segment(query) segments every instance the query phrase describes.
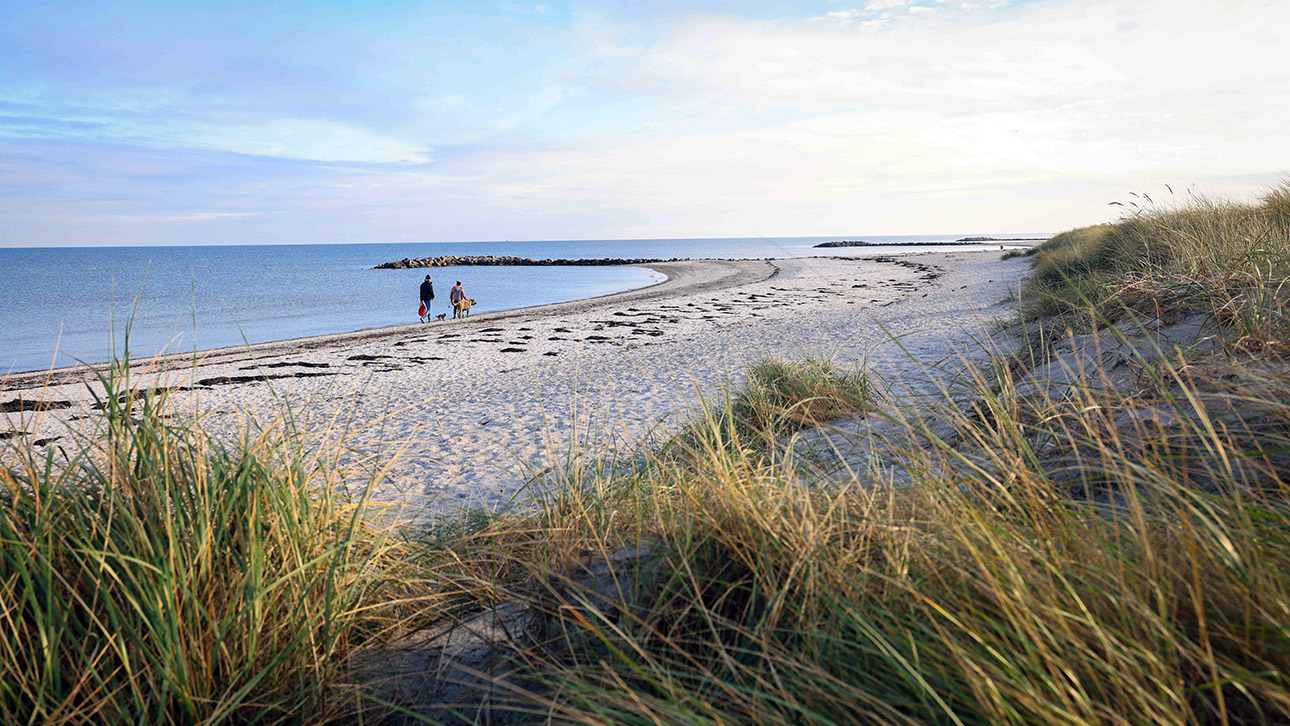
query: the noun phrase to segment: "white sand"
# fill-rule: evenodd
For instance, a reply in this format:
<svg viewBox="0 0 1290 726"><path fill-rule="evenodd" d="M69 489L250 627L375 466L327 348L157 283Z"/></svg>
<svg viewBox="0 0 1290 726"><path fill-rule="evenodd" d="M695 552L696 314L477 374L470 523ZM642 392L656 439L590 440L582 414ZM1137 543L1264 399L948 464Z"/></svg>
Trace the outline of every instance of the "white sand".
<svg viewBox="0 0 1290 726"><path fill-rule="evenodd" d="M194 369L190 358L165 358L143 385L174 385L261 373L286 377L266 382L214 383L197 397L210 429L234 431L249 415L267 421L286 403L315 427L337 415L349 424L348 444L360 451L403 452L375 499L439 512L504 505L531 477L547 468L584 465L571 452L598 451L608 444L634 445L653 431L678 426L701 392L714 393L747 364L761 357L822 356L845 366L862 364L886 380L910 383L924 369L966 350L971 336L981 337L985 323L1007 311L1005 302L1028 269L1024 258L1002 261L992 252L950 252L872 259L822 258L765 261L672 263L650 266L670 276L662 285L601 298L439 322L214 351ZM74 401L73 408L42 414L31 438L67 437L66 425L81 426L89 398L83 369L65 369L53 375L23 374L0 383L0 401L39 397ZM10 428L31 427L31 413L8 415ZM472 297L485 301L487 291L471 290Z"/></svg>

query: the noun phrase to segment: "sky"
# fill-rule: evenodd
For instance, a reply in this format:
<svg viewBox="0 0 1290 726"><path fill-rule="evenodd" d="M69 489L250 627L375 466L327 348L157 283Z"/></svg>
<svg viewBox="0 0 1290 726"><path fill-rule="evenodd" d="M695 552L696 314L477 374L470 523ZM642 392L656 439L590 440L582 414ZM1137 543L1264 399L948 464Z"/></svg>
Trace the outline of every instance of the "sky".
<svg viewBox="0 0 1290 726"><path fill-rule="evenodd" d="M1137 192L1166 205L1190 193L1249 200L1290 173L1290 0L888 0L475 3L380 2L77 2L0 4L0 246L319 243L788 236L1013 231L1051 232L1114 219Z"/></svg>

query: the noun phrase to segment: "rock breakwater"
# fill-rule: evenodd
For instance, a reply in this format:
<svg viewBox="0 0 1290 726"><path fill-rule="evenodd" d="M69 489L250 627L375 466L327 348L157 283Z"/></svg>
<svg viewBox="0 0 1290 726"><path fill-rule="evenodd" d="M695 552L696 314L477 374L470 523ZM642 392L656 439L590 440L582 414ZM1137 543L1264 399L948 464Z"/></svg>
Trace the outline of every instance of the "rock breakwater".
<svg viewBox="0 0 1290 726"><path fill-rule="evenodd" d="M604 266L637 265L655 263L687 261L691 258L635 258L537 259L512 256L482 255L478 256L443 255L423 258L406 258L377 265L372 269L406 269L463 266Z"/></svg>

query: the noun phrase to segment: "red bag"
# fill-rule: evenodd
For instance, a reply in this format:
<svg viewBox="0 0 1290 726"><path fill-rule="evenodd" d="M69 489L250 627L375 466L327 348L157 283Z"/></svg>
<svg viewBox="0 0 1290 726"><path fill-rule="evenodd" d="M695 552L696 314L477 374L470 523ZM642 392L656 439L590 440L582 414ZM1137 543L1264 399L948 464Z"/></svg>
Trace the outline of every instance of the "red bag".
<svg viewBox="0 0 1290 726"><path fill-rule="evenodd" d="M426 306L424 301L422 301L419 306L419 310L418 313L419 317L424 317L427 311Z"/></svg>

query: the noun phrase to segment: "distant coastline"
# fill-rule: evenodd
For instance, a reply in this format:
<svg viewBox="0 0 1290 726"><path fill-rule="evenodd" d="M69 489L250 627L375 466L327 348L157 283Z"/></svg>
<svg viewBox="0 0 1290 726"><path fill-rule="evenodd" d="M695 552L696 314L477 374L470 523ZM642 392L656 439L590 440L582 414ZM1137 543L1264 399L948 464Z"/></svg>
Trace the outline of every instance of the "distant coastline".
<svg viewBox="0 0 1290 726"><path fill-rule="evenodd" d="M536 258L507 255L442 255L420 258L404 258L375 265L372 269L408 269L474 266L623 266L693 261L695 257L643 258L603 257L599 258ZM871 242L860 240L828 241L812 245L812 248L899 247L931 247L969 243L1024 241L1042 241L1047 238L998 238L981 236L963 238L955 240L904 242ZM754 259L750 258L703 258L708 259Z"/></svg>
<svg viewBox="0 0 1290 726"><path fill-rule="evenodd" d="M124 328L106 334L108 320L124 320L136 312L130 331L130 352L137 357L162 351L201 350L387 327L415 320L417 282L428 273L451 274L481 301L477 312L511 310L592 297L649 286L658 280L652 260L747 260L784 259L823 254L867 255L992 246L969 243L945 246L951 235L859 235L842 237L696 238L632 240L549 240L525 242L408 243L0 249L0 267L17 272L0 291L0 370L12 373L106 362L124 348ZM89 313L65 305L66 288L105 303ZM863 239L869 244L849 250L811 249L816 244L839 239ZM429 258L439 265L462 266L412 270L400 261ZM378 270L372 266L398 260Z"/></svg>
<svg viewBox="0 0 1290 726"><path fill-rule="evenodd" d="M872 243L861 240L851 240L829 241L813 245L814 248L843 248L877 246L887 247L892 246L926 246L949 245L968 243L997 242L1015 242L1019 241L1038 242L1046 241L1046 237L1020 238L999 238L984 236L970 236L951 241L929 242L892 242Z"/></svg>
<svg viewBox="0 0 1290 726"><path fill-rule="evenodd" d="M672 262L692 261L692 258L616 258L538 259L513 256L483 255L445 255L425 258L409 258L378 264L372 269L408 269L465 266L609 266L642 265Z"/></svg>

